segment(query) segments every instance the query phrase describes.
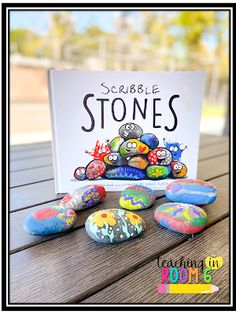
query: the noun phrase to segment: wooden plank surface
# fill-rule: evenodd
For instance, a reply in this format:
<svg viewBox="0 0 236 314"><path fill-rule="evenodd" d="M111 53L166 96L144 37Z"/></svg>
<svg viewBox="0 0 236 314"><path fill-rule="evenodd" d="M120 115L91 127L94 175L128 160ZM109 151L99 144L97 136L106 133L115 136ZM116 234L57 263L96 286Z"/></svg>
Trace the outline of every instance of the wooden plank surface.
<svg viewBox="0 0 236 314"><path fill-rule="evenodd" d="M54 180L48 180L50 181L41 182L30 185L28 185L17 187L11 190L10 197L10 211L20 210L21 209L60 199L62 196L62 194L54 194ZM214 178L220 175L228 173L229 168L228 155L225 155L210 159L199 161L198 177L204 180Z"/></svg>
<svg viewBox="0 0 236 314"><path fill-rule="evenodd" d="M51 147L51 141L47 141L45 142L41 142L37 143L27 144L11 145L10 147L10 151L13 153L19 151L28 151L36 149L44 148L48 148Z"/></svg>
<svg viewBox="0 0 236 314"><path fill-rule="evenodd" d="M51 147L43 147L39 149L29 150L11 152L10 155L10 160L12 161L17 160L28 159L35 158L43 156L51 155L52 153Z"/></svg>
<svg viewBox="0 0 236 314"><path fill-rule="evenodd" d="M16 172L24 170L32 169L47 166L52 166L52 156L50 155L48 156L43 156L26 160L24 159L19 160L11 161L10 166L10 172Z"/></svg>
<svg viewBox="0 0 236 314"><path fill-rule="evenodd" d="M32 246L39 243L46 241L50 238L55 238L61 236L60 234L48 236L32 236L28 234L24 231L22 226L23 222L27 215L28 215L34 211L40 209L42 205L38 206L15 212L10 214L10 228L11 232L10 243L10 252L13 253ZM92 213L100 209L108 208L112 206L118 207L117 206L119 198L119 193L109 193L103 203L101 203L94 207L90 209L82 211L77 214L77 220L75 226L70 230L72 231L81 227L83 227L88 216ZM210 181L218 188L218 197L217 204L226 198L223 196L228 194L229 187L229 177L230 176L226 175ZM58 205L60 201L57 201L46 204L49 205ZM161 200L157 200L153 207L156 208ZM160 192L160 197L165 194ZM163 199L167 202L166 198Z"/></svg>
<svg viewBox="0 0 236 314"><path fill-rule="evenodd" d="M208 303L212 304L217 303L225 304L229 303L229 228L229 218L225 219L214 225L195 237L167 252L166 254L159 256L159 261L168 260L177 261L182 256L187 260L205 261L205 258L210 255L221 256L223 257L224 264L222 268L218 270L214 270L209 273L212 275L212 284L219 286L219 291L211 294L201 294L197 295L189 294L168 294L164 295L156 293L156 285L161 282L161 268L158 267L157 259L156 259L135 271L106 288L100 291L89 298L85 299L82 303L140 303L152 303L157 304L164 303L168 304L183 303L185 304L190 303L204 304ZM201 270L199 282L203 283L203 276Z"/></svg>
<svg viewBox="0 0 236 314"><path fill-rule="evenodd" d="M83 227L55 239L37 245L25 250L15 253L10 256L10 275L11 302L25 302L29 303L34 302L72 302L81 301L91 295L135 270L137 268L151 261L164 252L171 249L187 239L188 236L179 234L163 228L153 220L153 210L149 209L139 213L144 219L147 225L147 228L143 235L133 240L115 245L103 245L95 242L87 236ZM209 226L227 216L229 210L227 193L225 193L213 204L207 207L209 222ZM167 201L163 198L159 200L159 204Z"/></svg>

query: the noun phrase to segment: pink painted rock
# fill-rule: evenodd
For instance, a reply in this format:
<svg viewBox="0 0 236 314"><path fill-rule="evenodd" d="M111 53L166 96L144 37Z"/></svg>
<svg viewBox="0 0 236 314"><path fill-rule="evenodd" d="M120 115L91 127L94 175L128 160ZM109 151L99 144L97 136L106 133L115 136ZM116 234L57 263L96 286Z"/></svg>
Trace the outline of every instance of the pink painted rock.
<svg viewBox="0 0 236 314"><path fill-rule="evenodd" d="M106 166L104 162L100 160L94 160L88 164L86 170L86 177L90 180L92 180L101 176L105 173L106 169Z"/></svg>

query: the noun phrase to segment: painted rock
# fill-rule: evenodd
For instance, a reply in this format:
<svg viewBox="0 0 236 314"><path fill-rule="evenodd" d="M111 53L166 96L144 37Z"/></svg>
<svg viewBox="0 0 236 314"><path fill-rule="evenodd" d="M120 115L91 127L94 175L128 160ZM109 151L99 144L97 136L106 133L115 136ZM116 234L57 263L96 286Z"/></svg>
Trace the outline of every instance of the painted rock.
<svg viewBox="0 0 236 314"><path fill-rule="evenodd" d="M125 158L124 158L118 153L111 153L107 155L104 158L104 162L109 165L116 166L121 166L126 164L127 163Z"/></svg>
<svg viewBox="0 0 236 314"><path fill-rule="evenodd" d="M68 207L76 211L79 210L85 209L96 205L102 201L103 201L106 196L106 192L104 187L103 186L95 185L87 185L73 191L73 192L66 194L64 198L61 200L60 205Z"/></svg>
<svg viewBox="0 0 236 314"><path fill-rule="evenodd" d="M106 166L104 162L100 160L93 160L87 165L86 170L86 177L90 180L94 179L103 175L106 170Z"/></svg>
<svg viewBox="0 0 236 314"><path fill-rule="evenodd" d="M158 139L154 134L150 133L146 133L141 136L140 141L144 143L152 149L156 148L159 144L159 140Z"/></svg>
<svg viewBox="0 0 236 314"><path fill-rule="evenodd" d="M85 167L79 167L75 169L74 174L75 179L80 180L85 180L86 178L86 173L85 175L86 170Z"/></svg>
<svg viewBox="0 0 236 314"><path fill-rule="evenodd" d="M104 175L107 179L126 179L135 180L144 179L145 177L145 172L139 169L127 166L122 166L124 167L118 167L111 169L107 170Z"/></svg>
<svg viewBox="0 0 236 314"><path fill-rule="evenodd" d="M181 162L177 161L174 161L170 163L171 167L171 175L175 178L182 178L186 176L187 174L187 168L185 164Z"/></svg>
<svg viewBox="0 0 236 314"><path fill-rule="evenodd" d="M86 221L85 228L88 234L91 238L97 242L102 243L116 243L125 241L136 237L144 231L146 227L145 223L141 217L131 212L121 209L104 209L96 212L90 215Z"/></svg>
<svg viewBox="0 0 236 314"><path fill-rule="evenodd" d="M67 230L71 228L74 224L76 219L76 213L72 209L61 206L48 206L32 213L27 216L24 222L24 230L28 233L34 235L44 235L62 232Z"/></svg>
<svg viewBox="0 0 236 314"><path fill-rule="evenodd" d="M146 170L147 177L150 179L156 180L158 179L162 179L166 177L170 174L171 168L170 166L166 166L152 165L153 166L148 166Z"/></svg>
<svg viewBox="0 0 236 314"><path fill-rule="evenodd" d="M172 160L172 155L168 149L162 147L158 147L158 148L152 150L148 155L148 159L150 164L153 165L169 165Z"/></svg>
<svg viewBox="0 0 236 314"><path fill-rule="evenodd" d="M134 123L130 122L121 126L119 130L119 135L126 140L128 139L135 138L133 139L139 138L143 133L143 132L142 128L138 125Z"/></svg>
<svg viewBox="0 0 236 314"><path fill-rule="evenodd" d="M131 139L126 141L121 145L120 149L120 153L122 157L128 157L136 155L145 154L146 154L149 152L149 148L147 145L136 139Z"/></svg>
<svg viewBox="0 0 236 314"><path fill-rule="evenodd" d="M149 207L152 206L156 199L156 193L150 188L144 186L138 185L133 185L135 186L130 186L123 191L120 196L119 201L120 206L123 208L131 210L144 209Z"/></svg>
<svg viewBox="0 0 236 314"><path fill-rule="evenodd" d="M140 169L144 169L148 166L148 162L147 159L141 156L134 156L129 159L127 164L132 167L134 167Z"/></svg>
<svg viewBox="0 0 236 314"><path fill-rule="evenodd" d="M180 179L181 180L176 180L166 186L165 194L167 198L171 201L178 202L184 202L192 204L203 205L210 204L214 202L217 196L216 187L209 182L201 181L203 180Z"/></svg>
<svg viewBox="0 0 236 314"><path fill-rule="evenodd" d="M165 203L156 208L154 214L155 220L161 224L162 226L167 228L171 230L187 234L191 234L199 232L205 228L207 221L207 216L204 210L201 208L191 204L175 203Z"/></svg>
<svg viewBox="0 0 236 314"><path fill-rule="evenodd" d="M125 140L121 137L117 137L113 139L110 143L110 150L113 152L119 152L119 149L121 145L124 141Z"/></svg>

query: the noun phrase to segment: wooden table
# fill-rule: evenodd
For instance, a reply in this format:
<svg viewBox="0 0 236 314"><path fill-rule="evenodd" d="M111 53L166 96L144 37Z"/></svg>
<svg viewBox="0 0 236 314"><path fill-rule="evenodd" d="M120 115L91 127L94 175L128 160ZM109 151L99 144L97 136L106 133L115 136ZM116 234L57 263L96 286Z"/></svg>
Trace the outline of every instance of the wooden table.
<svg viewBox="0 0 236 314"><path fill-rule="evenodd" d="M87 217L96 210L118 206L119 193L109 193L105 201L92 209L86 210L78 214L76 225L70 232L49 236L31 236L25 233L22 227L22 222L28 214L46 204L54 205L58 204L63 195L55 195L54 188L51 149L50 143L15 146L11 148L10 161L10 268L10 303L14 304L51 303L108 304L119 303L147 303L151 304L192 303L226 304L230 302L229 281L229 142L227 137L221 137L206 135L201 135L198 174L198 178L211 181L218 188L218 197L215 203L206 207L209 220L207 228L201 233L192 237L167 230L156 223L153 218L153 211L157 206L167 201L162 191L158 192L158 199L152 208L139 212L146 222L148 228L141 236L131 241L113 245L104 245L98 244L89 238L85 231L84 224ZM157 257L161 261L171 259L176 262L182 255L186 260L204 260L210 254L223 256L224 266L219 270L212 271L213 284L219 286L220 290L212 294L190 295L157 295L156 290L156 285L161 282L161 269L157 264Z"/></svg>

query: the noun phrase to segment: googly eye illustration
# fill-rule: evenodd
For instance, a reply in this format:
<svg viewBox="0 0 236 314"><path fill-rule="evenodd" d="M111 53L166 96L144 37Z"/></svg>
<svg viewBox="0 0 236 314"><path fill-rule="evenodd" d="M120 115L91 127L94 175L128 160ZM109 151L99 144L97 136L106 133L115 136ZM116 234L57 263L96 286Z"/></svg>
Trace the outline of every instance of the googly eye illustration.
<svg viewBox="0 0 236 314"><path fill-rule="evenodd" d="M137 144L136 143L132 143L132 148L136 148L137 146Z"/></svg>
<svg viewBox="0 0 236 314"><path fill-rule="evenodd" d="M113 157L114 162L115 161L119 158L115 155Z"/></svg>
<svg viewBox="0 0 236 314"><path fill-rule="evenodd" d="M180 163L178 166L179 171L181 168L182 170L182 165Z"/></svg>
<svg viewBox="0 0 236 314"><path fill-rule="evenodd" d="M172 145L170 148L170 151L174 151L175 149L174 145L173 147Z"/></svg>
<svg viewBox="0 0 236 314"><path fill-rule="evenodd" d="M130 124L127 124L125 127L126 130L130 130L131 128Z"/></svg>
<svg viewBox="0 0 236 314"><path fill-rule="evenodd" d="M161 153L162 156L165 156L166 152L163 150Z"/></svg>
<svg viewBox="0 0 236 314"><path fill-rule="evenodd" d="M127 148L130 149L132 148L132 143L130 142L129 141L126 145Z"/></svg>
<svg viewBox="0 0 236 314"><path fill-rule="evenodd" d="M178 165L176 164L173 166L174 170L177 170L178 169Z"/></svg>
<svg viewBox="0 0 236 314"><path fill-rule="evenodd" d="M111 161L113 160L113 158L110 154L110 156L108 156L108 160Z"/></svg>
<svg viewBox="0 0 236 314"><path fill-rule="evenodd" d="M157 156L161 156L162 152L161 154L161 151L157 151Z"/></svg>
<svg viewBox="0 0 236 314"><path fill-rule="evenodd" d="M135 128L134 124L130 124L130 128L131 130Z"/></svg>
<svg viewBox="0 0 236 314"><path fill-rule="evenodd" d="M176 147L174 147L174 151L177 152L178 150L178 148Z"/></svg>

